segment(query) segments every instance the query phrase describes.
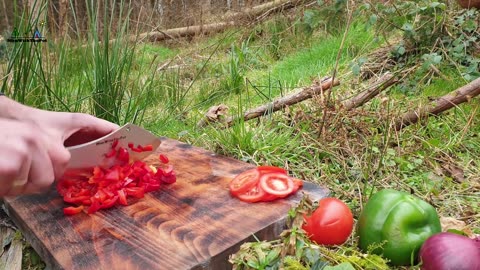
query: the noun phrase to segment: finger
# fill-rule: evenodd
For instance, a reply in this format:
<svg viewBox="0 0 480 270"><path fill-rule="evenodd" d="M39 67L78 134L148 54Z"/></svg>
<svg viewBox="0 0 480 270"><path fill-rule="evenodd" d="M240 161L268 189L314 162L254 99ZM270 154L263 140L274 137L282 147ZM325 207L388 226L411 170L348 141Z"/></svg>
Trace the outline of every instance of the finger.
<svg viewBox="0 0 480 270"><path fill-rule="evenodd" d="M51 145L49 148L48 154L50 158L53 168L54 174L54 178L56 179L60 179L63 175L68 164L70 160L71 156L70 152L61 144L56 143L55 141L55 145Z"/></svg>
<svg viewBox="0 0 480 270"><path fill-rule="evenodd" d="M47 149L43 147L38 147L37 151L33 152L32 156L32 160L28 177L28 181L21 192L24 193L37 193L45 191L49 187L50 187L54 180L54 171L52 163L48 153Z"/></svg>
<svg viewBox="0 0 480 270"><path fill-rule="evenodd" d="M10 149L4 149L5 158L1 160L0 171L0 197L20 194L22 190L15 190L19 187L23 187L28 180L29 170L31 162L30 155L25 152L25 154L21 155L8 154ZM18 154L18 148L13 150Z"/></svg>

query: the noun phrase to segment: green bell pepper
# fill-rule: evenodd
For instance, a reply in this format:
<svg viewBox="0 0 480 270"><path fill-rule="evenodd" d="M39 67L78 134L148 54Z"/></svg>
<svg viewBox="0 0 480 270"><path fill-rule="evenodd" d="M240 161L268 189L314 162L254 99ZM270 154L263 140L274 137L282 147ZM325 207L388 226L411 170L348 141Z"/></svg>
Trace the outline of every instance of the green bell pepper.
<svg viewBox="0 0 480 270"><path fill-rule="evenodd" d="M380 191L372 196L368 201L361 214L358 221L357 232L359 236L359 245L362 250L366 252L369 246L374 244L373 254L381 254L386 258L394 265L407 265L417 261L417 256L420 248L426 239L432 235L441 231L440 221L435 208L426 202L405 192L388 189Z"/></svg>

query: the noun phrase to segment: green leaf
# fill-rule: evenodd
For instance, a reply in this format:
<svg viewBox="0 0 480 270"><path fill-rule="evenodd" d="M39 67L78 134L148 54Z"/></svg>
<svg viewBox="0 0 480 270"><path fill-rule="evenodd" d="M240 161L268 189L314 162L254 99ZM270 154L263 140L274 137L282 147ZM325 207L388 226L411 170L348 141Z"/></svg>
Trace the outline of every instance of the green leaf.
<svg viewBox="0 0 480 270"><path fill-rule="evenodd" d="M436 138L432 138L428 140L427 139L427 144L424 145L426 146L430 145L434 147L439 147L442 143L440 139Z"/></svg>
<svg viewBox="0 0 480 270"><path fill-rule="evenodd" d="M326 267L328 266L327 262L321 260L317 260L312 266L310 269L311 270L325 270L325 266Z"/></svg>
<svg viewBox="0 0 480 270"><path fill-rule="evenodd" d="M349 262L345 262L335 266L327 266L322 270L355 270L355 269Z"/></svg>
<svg viewBox="0 0 480 270"><path fill-rule="evenodd" d="M413 25L409 23L405 23L402 27L402 31L403 30L407 32L412 32L414 28L413 29Z"/></svg>
<svg viewBox="0 0 480 270"><path fill-rule="evenodd" d="M448 229L447 232L448 232L464 236L468 236L466 233L460 230L452 229Z"/></svg>
<svg viewBox="0 0 480 270"><path fill-rule="evenodd" d="M312 28L316 28L320 23L320 17L318 11L314 10L305 10L304 15L304 22L309 26Z"/></svg>
<svg viewBox="0 0 480 270"><path fill-rule="evenodd" d="M268 252L266 259L269 263L271 263L277 259L278 259L278 258L280 254L280 250L279 248L276 248L272 249L272 250Z"/></svg>
<svg viewBox="0 0 480 270"><path fill-rule="evenodd" d="M359 76L361 71L361 67L356 63L353 63L351 67L352 72L354 76Z"/></svg>
<svg viewBox="0 0 480 270"><path fill-rule="evenodd" d="M296 243L296 247L295 254L296 258L302 258L305 244L303 241L299 240L297 240Z"/></svg>

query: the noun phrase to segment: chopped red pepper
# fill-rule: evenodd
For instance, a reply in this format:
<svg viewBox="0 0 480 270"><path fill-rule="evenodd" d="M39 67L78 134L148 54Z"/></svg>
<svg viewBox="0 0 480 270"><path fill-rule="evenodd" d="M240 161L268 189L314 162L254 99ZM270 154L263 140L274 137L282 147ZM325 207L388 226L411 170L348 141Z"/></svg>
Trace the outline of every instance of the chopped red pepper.
<svg viewBox="0 0 480 270"><path fill-rule="evenodd" d="M117 139L115 139L112 144L111 148L114 149L116 148L119 142L119 140Z"/></svg>
<svg viewBox="0 0 480 270"><path fill-rule="evenodd" d="M119 204L124 205L128 205L127 198L124 190L122 189L121 189L117 191L118 196L118 200Z"/></svg>
<svg viewBox="0 0 480 270"><path fill-rule="evenodd" d="M170 184L176 182L176 176L172 165L169 165L164 168L160 167L153 168L141 160L129 164L129 153L126 148L120 147L117 139L112 143L112 148L105 156L108 158L114 157L123 163L107 169L96 167L88 173L83 170L77 174L65 174L63 178L59 180L56 187L58 192L63 198L66 203L77 205L78 207L72 206L64 208L64 215L73 215L81 212L88 206L87 213L90 214L102 209L110 208L118 204L123 205L128 205L127 197L143 198L145 193L159 190L163 184ZM133 143L128 143L128 147L135 152L153 151L152 145L148 145L135 147ZM165 155L160 155L159 159L161 163L166 164L170 161Z"/></svg>
<svg viewBox="0 0 480 270"><path fill-rule="evenodd" d="M72 206L64 208L63 211L65 215L74 215L79 213L83 211L84 207L85 206L81 205L77 207L74 207Z"/></svg>
<svg viewBox="0 0 480 270"><path fill-rule="evenodd" d="M133 148L130 149L134 152L143 152L143 150L142 149L133 147Z"/></svg>
<svg viewBox="0 0 480 270"><path fill-rule="evenodd" d="M124 162L128 162L129 160L129 153L125 148L121 147L118 150L117 159Z"/></svg>
<svg viewBox="0 0 480 270"><path fill-rule="evenodd" d="M145 151L151 151L153 150L153 146L152 145L140 146L141 145L137 146L143 151L147 152Z"/></svg>
<svg viewBox="0 0 480 270"><path fill-rule="evenodd" d="M169 161L168 157L162 154L159 155L159 159L162 163L166 164L170 162Z"/></svg>
<svg viewBox="0 0 480 270"><path fill-rule="evenodd" d="M114 149L111 149L106 155L105 153L105 157L108 158L114 157L117 153L118 152Z"/></svg>

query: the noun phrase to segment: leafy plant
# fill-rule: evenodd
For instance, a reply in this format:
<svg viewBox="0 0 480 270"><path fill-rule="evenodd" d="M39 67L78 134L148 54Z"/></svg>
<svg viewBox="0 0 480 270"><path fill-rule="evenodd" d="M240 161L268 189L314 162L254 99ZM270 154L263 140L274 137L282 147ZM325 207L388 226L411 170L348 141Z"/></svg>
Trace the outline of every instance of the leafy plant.
<svg viewBox="0 0 480 270"><path fill-rule="evenodd" d="M375 26L378 32L384 35L401 32L403 39L392 51L393 57L397 59L405 58L407 51L412 56L420 55L423 61L422 70L424 72L430 69L432 65L438 68L439 65L456 67L466 81L470 81L480 76L480 59L475 54L475 50L479 50L476 44L480 37L480 24L478 19L480 15L479 10L457 10L442 1L423 0L419 1L391 1L387 4L368 1L362 7L369 22L368 26Z"/></svg>
<svg viewBox="0 0 480 270"><path fill-rule="evenodd" d="M136 46L127 42L130 5L123 0L114 4L104 0L103 16L99 15L94 2L87 1L89 28L87 40L83 40L81 36L77 36L76 44L71 39L57 40L53 37L48 37L48 43L17 42L7 46L7 57L6 76L2 80L2 91L19 102L39 108L51 110L74 111L87 112L119 124L127 122L141 122L143 118L146 108L153 104L147 96L152 94L153 79L157 74L148 71L152 69L153 65L138 72L133 68L135 61ZM41 4L36 1L31 9L38 9L37 14L24 9L15 26L19 32L28 32L37 28L43 33L44 30L39 22L41 17L46 11L46 3ZM114 18L121 18L124 23L113 25ZM112 32L117 33L113 37ZM101 16L103 21L99 21Z"/></svg>
<svg viewBox="0 0 480 270"><path fill-rule="evenodd" d="M336 35L342 32L344 27L346 24L346 20L347 14L346 9L348 4L348 0L339 0L329 1L317 0L317 7L305 10L303 17L303 22L306 32L312 34L316 29L320 28L324 30L330 34Z"/></svg>
<svg viewBox="0 0 480 270"><path fill-rule="evenodd" d="M269 241L263 241L249 242L242 244L239 251L231 256L229 261L233 264L233 269L240 270L248 270L252 269L263 270L277 270L281 269L290 270L323 270L328 269L332 270L369 269L388 269L386 261L378 255L367 254L363 254L354 248L342 247L335 251L328 248L313 244L306 235L302 228L304 216L310 214L315 207L314 203L306 194L296 207L292 208L289 212L287 219L287 229L280 234L280 239Z"/></svg>
<svg viewBox="0 0 480 270"><path fill-rule="evenodd" d="M132 72L132 65L134 57L135 45L131 46L123 39L129 26L128 13L124 15L123 0L117 15L116 5L110 5L108 1L104 1L105 8L103 16L99 16L98 12L93 3L87 2L89 29L89 38L92 42L87 45L86 52L90 51L92 52L86 60L89 68L92 72L84 72L88 85L91 90L92 96L91 102L93 111L98 117L118 123L122 123L141 119L141 115L143 110L142 106L144 102L137 102L142 95L142 90L135 92L130 87L128 78ZM120 18L126 18L122 24L118 24L117 34L114 41L110 45L112 23L116 15ZM100 24L110 27L99 28ZM99 22L99 18L103 18L103 22ZM101 37L99 33L104 33Z"/></svg>

